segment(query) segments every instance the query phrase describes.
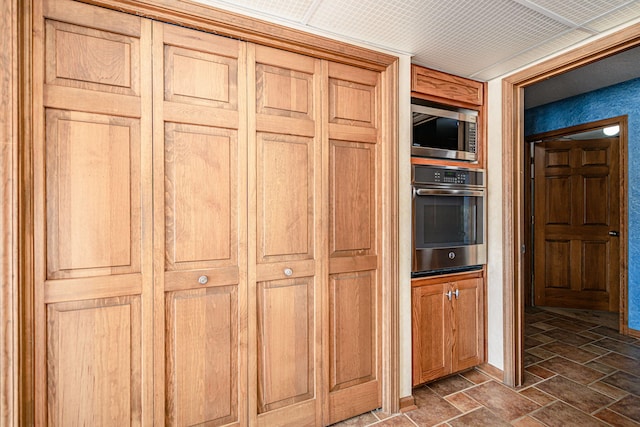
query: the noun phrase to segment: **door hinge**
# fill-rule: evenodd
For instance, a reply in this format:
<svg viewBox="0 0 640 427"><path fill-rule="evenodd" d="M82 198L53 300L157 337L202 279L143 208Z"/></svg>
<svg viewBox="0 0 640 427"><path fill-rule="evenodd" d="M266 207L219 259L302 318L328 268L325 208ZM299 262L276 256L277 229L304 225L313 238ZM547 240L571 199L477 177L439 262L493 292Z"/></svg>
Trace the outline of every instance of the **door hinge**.
<svg viewBox="0 0 640 427"><path fill-rule="evenodd" d="M531 225L534 225L535 223L535 216L532 215L531 218Z"/></svg>

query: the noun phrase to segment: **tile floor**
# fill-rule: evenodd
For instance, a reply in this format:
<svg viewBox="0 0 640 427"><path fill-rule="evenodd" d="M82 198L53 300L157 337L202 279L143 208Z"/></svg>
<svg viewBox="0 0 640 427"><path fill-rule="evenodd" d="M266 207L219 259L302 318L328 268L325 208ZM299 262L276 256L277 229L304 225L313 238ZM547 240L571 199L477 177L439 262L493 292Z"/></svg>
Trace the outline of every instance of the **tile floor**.
<svg viewBox="0 0 640 427"><path fill-rule="evenodd" d="M614 330L604 326L558 313L535 308L527 310L525 318L525 385L516 389L507 387L481 371L476 369L416 388L413 393L419 408L402 414L390 415L375 411L335 424L334 427L357 427L374 426L378 427L469 426L540 426L559 427L578 426L582 427L601 426L640 426L640 340L620 335Z"/></svg>

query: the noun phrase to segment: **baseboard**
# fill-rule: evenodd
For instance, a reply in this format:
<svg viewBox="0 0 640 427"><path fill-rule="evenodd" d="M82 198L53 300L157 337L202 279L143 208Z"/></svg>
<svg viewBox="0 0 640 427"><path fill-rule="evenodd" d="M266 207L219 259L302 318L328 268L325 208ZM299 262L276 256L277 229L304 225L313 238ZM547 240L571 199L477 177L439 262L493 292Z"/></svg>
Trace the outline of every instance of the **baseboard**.
<svg viewBox="0 0 640 427"><path fill-rule="evenodd" d="M477 366L477 369L497 380L501 382L505 381L504 380L504 371L491 365L487 363L481 365Z"/></svg>
<svg viewBox="0 0 640 427"><path fill-rule="evenodd" d="M400 412L404 413L412 410L417 409L417 405L415 404L415 400L413 396L411 394L410 396L402 397L399 402Z"/></svg>
<svg viewBox="0 0 640 427"><path fill-rule="evenodd" d="M629 328L627 328L627 335L634 338L640 339L640 330L633 329Z"/></svg>

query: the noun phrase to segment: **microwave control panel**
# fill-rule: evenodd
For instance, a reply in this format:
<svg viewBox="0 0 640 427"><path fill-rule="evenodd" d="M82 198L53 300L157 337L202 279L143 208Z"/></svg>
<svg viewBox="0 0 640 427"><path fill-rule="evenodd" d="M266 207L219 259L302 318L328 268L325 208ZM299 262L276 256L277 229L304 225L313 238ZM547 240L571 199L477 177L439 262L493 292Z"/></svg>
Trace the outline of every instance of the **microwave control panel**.
<svg viewBox="0 0 640 427"><path fill-rule="evenodd" d="M449 185L472 186L476 187L480 186L484 186L484 171L475 169L452 168L448 167L421 165L413 165L412 180L414 184L432 184Z"/></svg>

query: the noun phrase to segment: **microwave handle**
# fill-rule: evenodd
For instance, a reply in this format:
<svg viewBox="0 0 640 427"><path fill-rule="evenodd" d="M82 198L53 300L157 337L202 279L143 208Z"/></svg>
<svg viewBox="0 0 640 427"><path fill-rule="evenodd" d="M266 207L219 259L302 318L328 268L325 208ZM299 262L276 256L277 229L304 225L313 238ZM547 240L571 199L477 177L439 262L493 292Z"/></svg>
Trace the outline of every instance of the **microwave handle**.
<svg viewBox="0 0 640 427"><path fill-rule="evenodd" d="M417 189L413 187L413 196L428 196L432 195L453 196L484 196L484 191L482 190L451 189L429 189L421 188Z"/></svg>

